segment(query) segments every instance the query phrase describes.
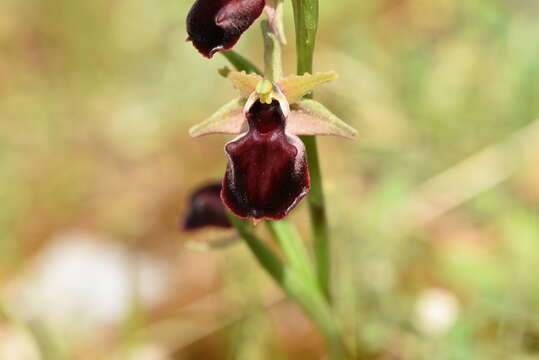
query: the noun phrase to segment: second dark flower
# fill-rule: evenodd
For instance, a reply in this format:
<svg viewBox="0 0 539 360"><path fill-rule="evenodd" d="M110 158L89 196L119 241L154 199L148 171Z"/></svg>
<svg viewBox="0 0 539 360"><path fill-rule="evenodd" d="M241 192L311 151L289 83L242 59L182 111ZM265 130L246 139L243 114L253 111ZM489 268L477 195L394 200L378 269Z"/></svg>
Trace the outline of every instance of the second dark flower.
<svg viewBox="0 0 539 360"><path fill-rule="evenodd" d="M238 40L243 32L259 17L263 10L265 5L265 0L197 0L193 5L187 17L187 30L190 40L200 53L206 57L211 58L215 52L230 49Z"/></svg>

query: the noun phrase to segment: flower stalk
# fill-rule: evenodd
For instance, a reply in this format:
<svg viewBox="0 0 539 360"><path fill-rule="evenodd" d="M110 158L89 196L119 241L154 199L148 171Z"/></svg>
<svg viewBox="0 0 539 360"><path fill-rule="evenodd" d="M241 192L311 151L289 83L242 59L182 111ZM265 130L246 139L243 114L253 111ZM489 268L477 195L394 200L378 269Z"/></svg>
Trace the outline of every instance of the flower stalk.
<svg viewBox="0 0 539 360"><path fill-rule="evenodd" d="M283 74L282 69L282 60L281 49L279 41L276 36L272 31L271 26L268 21L263 21L261 24L264 42L264 51L265 73L266 78L271 81L275 82L281 79Z"/></svg>
<svg viewBox="0 0 539 360"><path fill-rule="evenodd" d="M315 42L317 32L319 12L318 0L292 0L294 15L296 38L297 66L297 74L302 75L305 73L312 73Z"/></svg>
<svg viewBox="0 0 539 360"><path fill-rule="evenodd" d="M311 191L308 200L311 223L314 240L314 249L316 260L318 277L320 285L328 299L331 299L330 272L330 262L331 258L327 216L324 197L321 172L316 139L314 136L303 136L301 138L305 145L310 170L311 182ZM318 0L292 0L293 5L296 35L297 69L298 76L307 73L313 73L313 62L315 42L318 25ZM311 97L313 95L309 94L307 96Z"/></svg>

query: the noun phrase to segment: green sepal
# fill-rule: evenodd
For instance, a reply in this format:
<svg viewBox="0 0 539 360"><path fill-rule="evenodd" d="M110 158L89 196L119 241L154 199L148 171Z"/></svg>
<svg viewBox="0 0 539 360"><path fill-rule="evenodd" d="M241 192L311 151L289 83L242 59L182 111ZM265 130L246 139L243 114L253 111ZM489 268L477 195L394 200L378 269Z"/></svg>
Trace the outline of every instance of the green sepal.
<svg viewBox="0 0 539 360"><path fill-rule="evenodd" d="M287 98L290 104L301 101L302 97L313 90L317 86L324 83L337 79L338 76L336 72L330 71L331 72L318 73L313 75L308 73L301 75L294 75L288 76L277 82L278 86Z"/></svg>
<svg viewBox="0 0 539 360"><path fill-rule="evenodd" d="M243 107L245 103L245 99L241 98L237 98L226 104L222 107L209 118L200 123L193 126L188 130L191 137L197 137L205 135L218 133L225 134L239 134L247 129L247 125L245 121L245 116L243 113Z"/></svg>
<svg viewBox="0 0 539 360"><path fill-rule="evenodd" d="M349 125L332 113L322 104L313 100L307 99L291 106L291 111L286 124L286 129L288 133L296 135L331 135L352 138L357 135L357 131Z"/></svg>

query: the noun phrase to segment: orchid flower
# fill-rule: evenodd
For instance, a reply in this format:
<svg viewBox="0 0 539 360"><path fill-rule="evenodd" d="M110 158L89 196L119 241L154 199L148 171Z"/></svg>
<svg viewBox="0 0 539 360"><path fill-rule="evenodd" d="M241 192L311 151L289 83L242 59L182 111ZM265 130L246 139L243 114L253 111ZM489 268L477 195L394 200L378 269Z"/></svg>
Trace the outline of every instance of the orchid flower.
<svg viewBox="0 0 539 360"><path fill-rule="evenodd" d="M260 16L265 6L265 0L196 0L188 14L187 19L187 26L188 38L199 52L206 57L211 58L215 52L229 49L234 46L244 31L248 29L253 22Z"/></svg>
<svg viewBox="0 0 539 360"><path fill-rule="evenodd" d="M216 52L232 48L243 34L261 14L265 10L271 27L281 43L286 44L283 24L280 20L283 12L283 0L196 0L190 10L186 20L188 36L187 40L192 42L196 49L205 57L211 58Z"/></svg>
<svg viewBox="0 0 539 360"><path fill-rule="evenodd" d="M223 181L221 197L225 205L237 216L245 218L278 220L286 216L309 191L310 187L309 173L304 146L298 135L334 135L350 138L356 135L356 131L333 114L321 104L313 100L302 98L318 85L333 80L337 77L335 72L320 73L315 75L289 76L273 83L255 74L247 74L243 72L228 72L227 77L240 92L240 96L225 105L208 119L190 129L190 135L194 137L217 133L240 135L225 145L225 151L228 161L227 169Z"/></svg>

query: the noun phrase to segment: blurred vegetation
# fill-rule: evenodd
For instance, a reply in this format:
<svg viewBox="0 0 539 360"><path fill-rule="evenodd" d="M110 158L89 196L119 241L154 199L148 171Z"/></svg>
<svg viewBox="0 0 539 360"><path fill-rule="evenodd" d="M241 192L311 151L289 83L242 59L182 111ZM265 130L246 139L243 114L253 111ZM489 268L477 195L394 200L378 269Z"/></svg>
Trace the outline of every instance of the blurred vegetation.
<svg viewBox="0 0 539 360"><path fill-rule="evenodd" d="M284 301L241 243L209 252L194 251L191 243L231 237L231 233L207 232L195 235L180 233L177 226L190 191L201 183L221 177L224 171L223 136L189 139L186 130L233 96L232 88L216 71L227 63L221 55L210 61L203 59L185 40L184 20L192 1L170 0L67 1L3 0L0 6L0 318L0 359L322 359L325 351L316 331L294 306ZM539 2L532 0L345 0L321 2L321 21L315 63L316 70L336 70L341 78L315 95L360 131L358 141L321 138L321 157L330 213L336 269L334 273L337 306L349 341L360 359L529 359L539 358L539 284L535 272L539 265L539 46ZM72 258L76 270L64 270L49 250L57 243L88 242L124 254L111 260L127 275L127 295L117 311L96 322L92 308L107 296L108 265ZM257 24L236 45L239 52L260 65L262 47ZM150 302L144 294L146 258L151 259L149 269L161 268L159 292L150 286ZM289 72L295 71L291 11L287 11L290 45L285 48L285 65ZM35 286L34 276L48 274L51 267L70 278ZM73 306L77 312L52 310L42 299L52 294L62 299L60 310ZM291 215L308 238L304 203ZM68 297L81 292L89 301L83 306ZM66 284L76 285L76 291L65 289Z"/></svg>

